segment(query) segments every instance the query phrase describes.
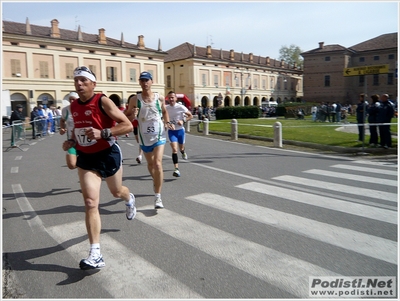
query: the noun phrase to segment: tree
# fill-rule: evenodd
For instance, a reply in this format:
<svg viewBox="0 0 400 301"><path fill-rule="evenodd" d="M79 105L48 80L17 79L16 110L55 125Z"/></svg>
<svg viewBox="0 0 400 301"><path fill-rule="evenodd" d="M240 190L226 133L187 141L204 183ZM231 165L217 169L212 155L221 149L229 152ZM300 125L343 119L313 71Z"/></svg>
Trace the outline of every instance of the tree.
<svg viewBox="0 0 400 301"><path fill-rule="evenodd" d="M286 45L281 47L279 51L280 54L279 59L282 60L282 59L287 63L292 66L296 63L298 67L302 69L303 67L303 60L300 54L303 52L299 47L293 44L291 44L288 48Z"/></svg>

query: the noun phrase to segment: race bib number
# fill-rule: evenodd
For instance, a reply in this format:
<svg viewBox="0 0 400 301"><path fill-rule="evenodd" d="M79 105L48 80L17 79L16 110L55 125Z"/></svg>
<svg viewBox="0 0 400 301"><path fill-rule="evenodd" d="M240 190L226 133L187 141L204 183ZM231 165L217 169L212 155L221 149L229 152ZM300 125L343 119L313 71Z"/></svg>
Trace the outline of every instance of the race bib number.
<svg viewBox="0 0 400 301"><path fill-rule="evenodd" d="M144 128L144 134L149 135L158 135L159 131L159 125L158 121L151 120L149 121L144 122L143 126Z"/></svg>
<svg viewBox="0 0 400 301"><path fill-rule="evenodd" d="M77 140L78 144L85 147L93 145L98 141L89 139L85 133L85 128L75 128L74 135L75 133L75 139Z"/></svg>

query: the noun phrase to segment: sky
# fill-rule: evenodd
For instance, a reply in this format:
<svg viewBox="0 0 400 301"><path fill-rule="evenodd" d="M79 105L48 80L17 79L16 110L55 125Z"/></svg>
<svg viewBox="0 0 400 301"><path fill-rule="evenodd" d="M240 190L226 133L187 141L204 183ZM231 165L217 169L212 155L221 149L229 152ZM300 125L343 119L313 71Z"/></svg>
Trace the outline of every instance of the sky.
<svg viewBox="0 0 400 301"><path fill-rule="evenodd" d="M2 1L2 20L25 23L28 18L31 25L50 26L51 19L58 19L60 29L77 30L79 25L84 33L97 34L100 28L104 28L107 37L120 39L122 33L125 42L136 44L140 35L144 36L145 46L157 50L160 40L162 49L166 51L186 42L202 47L209 45L214 49L232 50L236 52L279 59L281 47L298 46L303 52L318 48L320 41L327 45L338 44L345 47L350 47L383 34L398 32L399 18L399 1L287 1L174 1L91 1L81 2L45 1L41 2L31 1Z"/></svg>

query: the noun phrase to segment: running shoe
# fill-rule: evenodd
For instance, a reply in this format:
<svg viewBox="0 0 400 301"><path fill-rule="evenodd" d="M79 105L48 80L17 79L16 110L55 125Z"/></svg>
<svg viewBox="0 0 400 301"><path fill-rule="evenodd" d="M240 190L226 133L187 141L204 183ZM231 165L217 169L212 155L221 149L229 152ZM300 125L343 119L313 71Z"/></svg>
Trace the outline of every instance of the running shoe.
<svg viewBox="0 0 400 301"><path fill-rule="evenodd" d="M89 256L87 259L82 259L79 264L80 268L80 269L84 270L95 269L99 269L105 266L105 263L101 254L98 257L94 258L90 253Z"/></svg>
<svg viewBox="0 0 400 301"><path fill-rule="evenodd" d="M136 215L135 198L133 194L131 192L130 195L131 199L133 199L133 203L131 204L127 203L126 206L126 216L128 220L133 220Z"/></svg>
<svg viewBox="0 0 400 301"><path fill-rule="evenodd" d="M187 160L188 158L187 153L185 152L182 153L182 158L183 160Z"/></svg>
<svg viewBox="0 0 400 301"><path fill-rule="evenodd" d="M178 177L180 177L180 172L178 168L176 168L173 173L173 176Z"/></svg>
<svg viewBox="0 0 400 301"><path fill-rule="evenodd" d="M141 164L142 158L142 156L138 156L136 159L136 162L139 164Z"/></svg>
<svg viewBox="0 0 400 301"><path fill-rule="evenodd" d="M164 207L162 201L160 197L157 197L155 200L155 209L163 209Z"/></svg>

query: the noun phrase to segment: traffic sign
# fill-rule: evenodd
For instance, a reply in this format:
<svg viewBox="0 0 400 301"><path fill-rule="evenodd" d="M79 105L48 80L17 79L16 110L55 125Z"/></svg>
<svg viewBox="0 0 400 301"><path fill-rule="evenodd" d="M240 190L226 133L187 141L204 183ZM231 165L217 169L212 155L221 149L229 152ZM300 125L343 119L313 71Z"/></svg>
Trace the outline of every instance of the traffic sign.
<svg viewBox="0 0 400 301"><path fill-rule="evenodd" d="M379 65L363 66L348 68L344 68L344 76L355 76L373 74L382 74L389 73L389 67L388 63L383 65Z"/></svg>

